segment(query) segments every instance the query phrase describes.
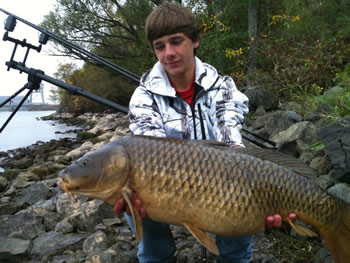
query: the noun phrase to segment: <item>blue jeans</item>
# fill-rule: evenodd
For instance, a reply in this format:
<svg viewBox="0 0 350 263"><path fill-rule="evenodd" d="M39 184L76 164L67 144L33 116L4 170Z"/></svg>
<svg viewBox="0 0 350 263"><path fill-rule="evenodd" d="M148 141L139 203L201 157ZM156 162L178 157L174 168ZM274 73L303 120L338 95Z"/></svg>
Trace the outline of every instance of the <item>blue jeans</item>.
<svg viewBox="0 0 350 263"><path fill-rule="evenodd" d="M140 262L141 263L171 263L174 258L174 254L176 249L174 240L168 224L156 222L148 218L142 220L142 239L138 247L138 251L137 256ZM252 244L253 236L231 237L221 236L217 236L215 241L220 252L220 257L221 263L249 263L253 258L253 248ZM134 223L131 216L125 214L126 219L135 235Z"/></svg>

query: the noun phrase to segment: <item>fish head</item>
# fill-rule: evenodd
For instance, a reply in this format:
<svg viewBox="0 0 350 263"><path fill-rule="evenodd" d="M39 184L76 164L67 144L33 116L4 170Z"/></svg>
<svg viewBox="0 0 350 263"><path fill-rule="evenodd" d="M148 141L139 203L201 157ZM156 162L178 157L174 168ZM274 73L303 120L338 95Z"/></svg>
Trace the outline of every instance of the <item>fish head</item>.
<svg viewBox="0 0 350 263"><path fill-rule="evenodd" d="M58 185L62 191L73 193L73 194L86 196L106 201L108 203L114 203L121 195L122 187L127 183L129 172L129 159L128 154L124 147L116 142L112 142L80 158L59 173L58 178Z"/></svg>

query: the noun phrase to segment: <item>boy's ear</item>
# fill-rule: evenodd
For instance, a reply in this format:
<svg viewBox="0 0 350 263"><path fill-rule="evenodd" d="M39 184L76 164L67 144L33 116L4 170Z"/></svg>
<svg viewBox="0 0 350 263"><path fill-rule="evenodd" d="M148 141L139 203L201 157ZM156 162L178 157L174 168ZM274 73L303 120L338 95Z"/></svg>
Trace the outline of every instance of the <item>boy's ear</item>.
<svg viewBox="0 0 350 263"><path fill-rule="evenodd" d="M197 40L193 42L194 46L194 48L198 48L200 44L200 40Z"/></svg>

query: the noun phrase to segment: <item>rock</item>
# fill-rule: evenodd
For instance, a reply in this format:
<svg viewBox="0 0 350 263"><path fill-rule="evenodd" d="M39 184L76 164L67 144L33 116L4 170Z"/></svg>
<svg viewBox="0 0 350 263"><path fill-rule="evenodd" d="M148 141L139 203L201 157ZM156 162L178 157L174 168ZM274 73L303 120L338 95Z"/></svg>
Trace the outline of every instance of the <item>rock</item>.
<svg viewBox="0 0 350 263"><path fill-rule="evenodd" d="M112 217L114 218L106 218L102 220L104 225L107 226L120 225L124 223L124 220L121 219L117 217Z"/></svg>
<svg viewBox="0 0 350 263"><path fill-rule="evenodd" d="M324 143L325 147L324 150L331 162L332 167L335 171L336 178L344 182L350 183L350 115L340 119L334 123L318 129L317 133L318 135Z"/></svg>
<svg viewBox="0 0 350 263"><path fill-rule="evenodd" d="M96 134L107 131L108 130L114 130L117 126L118 128L119 122L117 116L113 114L109 114L111 115L106 115L99 119L94 127L87 132L91 133Z"/></svg>
<svg viewBox="0 0 350 263"><path fill-rule="evenodd" d="M107 249L109 241L107 235L101 231L97 231L97 232L93 234L87 238L86 239L83 244L83 251L86 253L90 253L97 250L99 251L103 251Z"/></svg>
<svg viewBox="0 0 350 263"><path fill-rule="evenodd" d="M277 95L273 92L264 88L248 88L244 93L249 99L249 104L251 108L255 109L259 107L261 105L263 106L265 110L272 110L277 108L278 104L278 99Z"/></svg>
<svg viewBox="0 0 350 263"><path fill-rule="evenodd" d="M7 168L2 175L5 178L9 181L11 181L16 178L18 174L23 170L19 169L9 169Z"/></svg>
<svg viewBox="0 0 350 263"><path fill-rule="evenodd" d="M335 183L335 181L331 176L327 175L322 175L317 178L316 182L321 188L325 190L334 185Z"/></svg>
<svg viewBox="0 0 350 263"><path fill-rule="evenodd" d="M67 217L73 214L75 210L78 210L80 206L88 200L88 198L86 197L76 197L74 198L70 196L66 193L62 193L64 194L59 195L57 199L56 205L56 209L57 213L63 217Z"/></svg>
<svg viewBox="0 0 350 263"><path fill-rule="evenodd" d="M11 215L20 210L25 208L25 205L22 203L20 203L12 201L5 197L2 197L0 201L0 216L5 215Z"/></svg>
<svg viewBox="0 0 350 263"><path fill-rule="evenodd" d="M31 158L27 157L24 157L18 160L12 160L10 164L9 162L8 168L25 169L30 168L33 164L33 160Z"/></svg>
<svg viewBox="0 0 350 263"><path fill-rule="evenodd" d="M288 129L277 134L271 138L274 141L278 144L279 151L297 157L305 150L307 149L308 145L314 142L316 137L316 129L315 125L310 122L305 121L299 122L293 125Z"/></svg>
<svg viewBox="0 0 350 263"><path fill-rule="evenodd" d="M319 251L314 258L312 262L315 263L334 263L334 261L329 251L326 247L323 248L319 250Z"/></svg>
<svg viewBox="0 0 350 263"><path fill-rule="evenodd" d="M73 213L68 218L69 222L81 231L93 231L96 225L102 222L103 219L111 217L114 215L112 207L99 200L93 200L82 204L78 209L73 211Z"/></svg>
<svg viewBox="0 0 350 263"><path fill-rule="evenodd" d="M331 88L327 90L326 90L322 96L325 97L331 98L332 97L339 96L339 94L342 94L344 90L344 88L339 86L336 86Z"/></svg>
<svg viewBox="0 0 350 263"><path fill-rule="evenodd" d="M37 237L33 242L33 246L31 252L34 256L35 255L39 256L39 258L44 260L51 256L55 254L61 253L65 250L70 249L74 250L82 246L84 239L89 235L80 233L70 234L65 234L57 232L51 231Z"/></svg>
<svg viewBox="0 0 350 263"><path fill-rule="evenodd" d="M16 202L30 204L28 205L32 205L41 200L45 200L49 198L51 196L51 192L49 190L45 185L40 182L31 185L21 190L20 191L15 198L14 198Z"/></svg>
<svg viewBox="0 0 350 263"><path fill-rule="evenodd" d="M20 213L3 218L0 219L0 237L6 237L17 238L26 240L30 240L45 233L45 227L42 222L43 220L42 218L33 216L33 215L27 212Z"/></svg>
<svg viewBox="0 0 350 263"><path fill-rule="evenodd" d="M277 111L276 112L270 113L260 117L258 117L253 127L255 129L263 128L266 133L268 137L272 137L278 133L287 129L292 125L302 119L302 117L296 113L295 112Z"/></svg>
<svg viewBox="0 0 350 263"><path fill-rule="evenodd" d="M67 218L64 218L64 219L56 224L55 229L56 232L66 233L70 233L73 232L74 228L74 227L69 221Z"/></svg>
<svg viewBox="0 0 350 263"><path fill-rule="evenodd" d="M93 147L93 143L89 141L88 141L84 143L80 146L80 147L69 152L68 152L66 156L72 159L76 159L82 156L88 152L91 151L92 147Z"/></svg>
<svg viewBox="0 0 350 263"><path fill-rule="evenodd" d="M317 156L311 160L310 164L308 165L320 174L327 174L329 173L331 169L331 165L327 156L322 155L324 156Z"/></svg>
<svg viewBox="0 0 350 263"><path fill-rule="evenodd" d="M23 262L26 257L28 256L31 242L30 240L26 240L15 238L0 237L0 262Z"/></svg>
<svg viewBox="0 0 350 263"><path fill-rule="evenodd" d="M34 166L28 169L29 173L34 174L32 175L38 178L38 179L42 179L45 176L49 174L49 171L47 167L46 166L38 165L36 166Z"/></svg>
<svg viewBox="0 0 350 263"><path fill-rule="evenodd" d="M6 188L8 184L8 181L4 176L0 175L0 192L4 191Z"/></svg>
<svg viewBox="0 0 350 263"><path fill-rule="evenodd" d="M348 203L350 203L350 187L346 184L337 184L328 189L328 192L334 195Z"/></svg>

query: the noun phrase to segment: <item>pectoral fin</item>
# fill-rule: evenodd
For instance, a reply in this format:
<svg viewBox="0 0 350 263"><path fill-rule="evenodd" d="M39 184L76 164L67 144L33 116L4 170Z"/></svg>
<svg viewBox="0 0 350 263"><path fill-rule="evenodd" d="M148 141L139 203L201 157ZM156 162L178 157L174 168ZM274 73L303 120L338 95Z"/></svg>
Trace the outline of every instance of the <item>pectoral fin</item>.
<svg viewBox="0 0 350 263"><path fill-rule="evenodd" d="M122 190L122 195L127 204L130 209L132 216L136 233L136 237L139 243L141 241L142 237L142 221L138 212L133 206L132 203L132 191L130 188L126 187L125 186Z"/></svg>
<svg viewBox="0 0 350 263"><path fill-rule="evenodd" d="M202 244L211 252L217 255L219 255L219 251L213 239L211 238L205 233L192 224L190 223L183 222L183 224L194 237Z"/></svg>
<svg viewBox="0 0 350 263"><path fill-rule="evenodd" d="M305 227L304 227L294 224L288 217L287 220L290 225L295 231L297 233L300 235L307 236L319 236L316 233Z"/></svg>

